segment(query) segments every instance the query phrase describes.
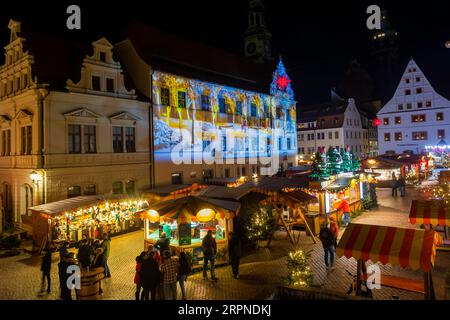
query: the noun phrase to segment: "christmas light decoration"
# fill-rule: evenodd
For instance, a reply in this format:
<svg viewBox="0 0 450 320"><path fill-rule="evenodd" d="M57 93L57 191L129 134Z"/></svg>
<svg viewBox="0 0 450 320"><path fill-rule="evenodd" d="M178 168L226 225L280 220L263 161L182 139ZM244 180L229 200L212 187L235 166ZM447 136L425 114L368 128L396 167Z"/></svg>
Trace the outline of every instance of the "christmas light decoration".
<svg viewBox="0 0 450 320"><path fill-rule="evenodd" d="M284 279L287 285L297 287L310 287L313 283L313 274L308 263L309 255L302 250L298 249L298 250L290 252L287 259L288 276Z"/></svg>

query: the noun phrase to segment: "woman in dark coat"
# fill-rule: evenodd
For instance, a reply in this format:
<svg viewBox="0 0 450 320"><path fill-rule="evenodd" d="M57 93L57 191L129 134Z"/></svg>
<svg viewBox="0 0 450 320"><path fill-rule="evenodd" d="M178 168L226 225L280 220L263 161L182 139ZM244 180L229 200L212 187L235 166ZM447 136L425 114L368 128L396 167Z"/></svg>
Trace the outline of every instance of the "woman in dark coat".
<svg viewBox="0 0 450 320"><path fill-rule="evenodd" d="M154 258L154 252L150 250L145 256L142 263L141 270L141 281L143 290L141 300L149 300L149 292L151 295L151 299L156 301L156 289L159 284L160 280L160 274L159 265Z"/></svg>
<svg viewBox="0 0 450 320"><path fill-rule="evenodd" d="M239 267L241 255L241 243L239 238L236 233L230 232L229 237L230 237L229 246L229 256L232 268L232 270L234 278L238 279L239 277Z"/></svg>

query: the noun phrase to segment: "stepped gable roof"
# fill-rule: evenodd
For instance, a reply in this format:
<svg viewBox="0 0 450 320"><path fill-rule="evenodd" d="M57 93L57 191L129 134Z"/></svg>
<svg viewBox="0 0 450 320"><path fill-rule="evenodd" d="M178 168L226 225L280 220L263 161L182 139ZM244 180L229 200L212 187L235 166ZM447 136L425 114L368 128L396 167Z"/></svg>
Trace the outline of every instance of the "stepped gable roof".
<svg viewBox="0 0 450 320"><path fill-rule="evenodd" d="M154 69L186 77L268 94L272 78L272 74L276 67L275 63L263 64L258 64L239 56L183 37L177 36L134 20L128 27L128 37L142 59Z"/></svg>

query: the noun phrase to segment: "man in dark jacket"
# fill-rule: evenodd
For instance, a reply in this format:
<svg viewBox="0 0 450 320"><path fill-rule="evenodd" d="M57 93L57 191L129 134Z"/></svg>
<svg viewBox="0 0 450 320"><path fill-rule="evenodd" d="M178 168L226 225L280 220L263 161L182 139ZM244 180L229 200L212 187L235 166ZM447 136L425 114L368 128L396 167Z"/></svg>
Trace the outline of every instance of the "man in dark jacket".
<svg viewBox="0 0 450 320"><path fill-rule="evenodd" d="M67 273L69 266L74 265L74 260L73 253L70 253L58 264L59 272L60 287L61 293L60 298L63 300L72 300L72 288L69 288L67 284L67 280L69 279L70 275L71 274Z"/></svg>
<svg viewBox="0 0 450 320"><path fill-rule="evenodd" d="M156 289L160 282L160 273L159 266L157 262L154 258L154 251L150 251L144 256L141 268L141 280L143 291L141 296L141 300L149 300L149 293L151 293L151 300L156 300Z"/></svg>
<svg viewBox="0 0 450 320"><path fill-rule="evenodd" d="M336 240L332 232L327 226L323 226L320 232L319 237L322 243L324 251L324 258L327 269L332 268L330 269L334 269L334 255L336 243Z"/></svg>
<svg viewBox="0 0 450 320"><path fill-rule="evenodd" d="M207 277L207 272L208 260L210 263L211 279L213 280L217 280L216 276L215 275L215 258L217 251L217 245L215 240L213 236L212 235L212 231L210 230L209 229L207 234L202 241L202 247L204 258L203 274L203 278L206 279Z"/></svg>
<svg viewBox="0 0 450 320"><path fill-rule="evenodd" d="M44 291L45 285L45 279L47 279L47 293L51 293L51 279L50 275L51 265L51 259L52 255L51 254L51 250L47 248L42 259L41 267L42 275L42 280L41 293L45 292Z"/></svg>
<svg viewBox="0 0 450 320"><path fill-rule="evenodd" d="M167 236L165 232L163 232L158 240L155 244L155 248L157 248L159 250L161 257L165 251L170 251L170 240Z"/></svg>
<svg viewBox="0 0 450 320"><path fill-rule="evenodd" d="M229 256L231 264L233 274L234 278L238 279L239 277L239 268L241 253L241 244L240 239L236 233L230 232L229 237L230 238L229 243Z"/></svg>
<svg viewBox="0 0 450 320"><path fill-rule="evenodd" d="M92 248L89 244L88 240L86 238L84 241L83 239L79 247L77 258L82 268L87 268L91 263L91 258L93 254L93 252Z"/></svg>

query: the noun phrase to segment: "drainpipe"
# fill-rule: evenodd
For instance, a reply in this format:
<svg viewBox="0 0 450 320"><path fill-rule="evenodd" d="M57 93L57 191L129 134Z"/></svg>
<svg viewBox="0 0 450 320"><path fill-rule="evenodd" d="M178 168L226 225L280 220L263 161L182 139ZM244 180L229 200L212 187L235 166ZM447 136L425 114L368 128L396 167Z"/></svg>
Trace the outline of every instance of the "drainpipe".
<svg viewBox="0 0 450 320"><path fill-rule="evenodd" d="M150 145L149 143L150 153L150 184L151 188L155 188L155 167L154 146L154 142L153 121L153 76L154 72L153 68L151 68L150 77L150 95L149 116L149 139Z"/></svg>

